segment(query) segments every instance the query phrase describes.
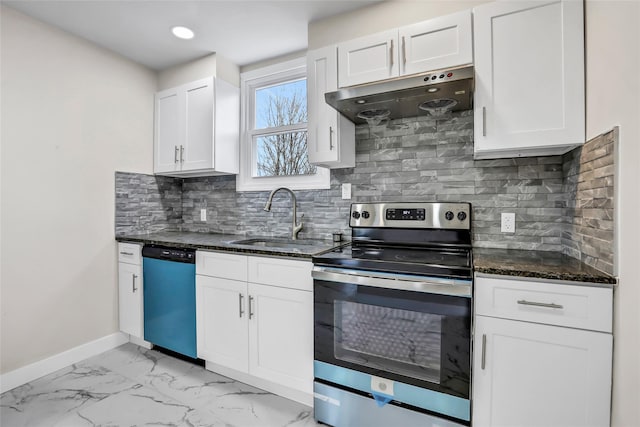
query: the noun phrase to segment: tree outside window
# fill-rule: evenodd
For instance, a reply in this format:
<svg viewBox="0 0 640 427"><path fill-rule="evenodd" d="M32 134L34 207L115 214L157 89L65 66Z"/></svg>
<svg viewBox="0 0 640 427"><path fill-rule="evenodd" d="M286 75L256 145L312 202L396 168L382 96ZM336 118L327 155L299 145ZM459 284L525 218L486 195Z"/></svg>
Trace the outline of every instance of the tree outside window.
<svg viewBox="0 0 640 427"><path fill-rule="evenodd" d="M255 128L264 132L257 131L254 135L254 139L256 154L256 170L255 175L259 177L278 176L307 175L316 173L317 168L309 163L307 145L307 133L306 129L307 119L306 78L258 89L255 93Z"/></svg>

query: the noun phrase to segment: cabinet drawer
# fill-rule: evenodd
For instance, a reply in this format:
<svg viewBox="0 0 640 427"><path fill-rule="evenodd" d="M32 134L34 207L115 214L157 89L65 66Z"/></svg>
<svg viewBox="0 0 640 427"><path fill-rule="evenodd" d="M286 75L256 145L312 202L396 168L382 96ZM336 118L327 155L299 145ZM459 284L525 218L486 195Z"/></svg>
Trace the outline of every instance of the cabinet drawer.
<svg viewBox="0 0 640 427"><path fill-rule="evenodd" d="M523 281L516 278L493 278L477 277L475 283L475 313L479 315L533 322L605 332L612 332L613 289L607 288L528 281Z"/></svg>
<svg viewBox="0 0 640 427"><path fill-rule="evenodd" d="M312 264L310 261L304 261L274 258L258 257L249 257L249 266L248 270L249 276L248 281L254 283L265 284L308 291L312 290L313 281L311 276Z"/></svg>
<svg viewBox="0 0 640 427"><path fill-rule="evenodd" d="M222 278L241 281L247 281L247 256L216 252L196 251L196 274Z"/></svg>
<svg viewBox="0 0 640 427"><path fill-rule="evenodd" d="M137 265L141 265L141 245L132 243L118 243L118 261Z"/></svg>

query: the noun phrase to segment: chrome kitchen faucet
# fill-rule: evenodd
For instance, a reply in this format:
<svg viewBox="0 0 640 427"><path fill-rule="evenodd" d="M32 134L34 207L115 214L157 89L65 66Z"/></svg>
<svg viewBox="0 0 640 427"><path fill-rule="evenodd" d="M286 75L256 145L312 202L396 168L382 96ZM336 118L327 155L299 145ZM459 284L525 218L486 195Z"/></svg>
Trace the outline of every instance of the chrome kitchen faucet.
<svg viewBox="0 0 640 427"><path fill-rule="evenodd" d="M301 223L297 224L297 216L296 197L292 190L285 187L281 187L272 191L269 196L264 208L264 211L270 212L273 197L279 190L284 190L290 193L292 201L292 206L293 210L292 215L292 240L297 240L297 234L302 230L303 226L302 218L304 217L304 214L301 215L300 222Z"/></svg>

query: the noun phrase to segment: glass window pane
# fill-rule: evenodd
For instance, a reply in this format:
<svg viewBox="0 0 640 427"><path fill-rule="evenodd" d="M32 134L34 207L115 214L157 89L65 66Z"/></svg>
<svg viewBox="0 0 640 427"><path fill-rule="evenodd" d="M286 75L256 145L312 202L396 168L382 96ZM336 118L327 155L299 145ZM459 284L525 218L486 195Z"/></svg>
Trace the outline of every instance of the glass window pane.
<svg viewBox="0 0 640 427"><path fill-rule="evenodd" d="M442 332L443 316L439 315L355 302L335 300L334 305L334 357L340 360L425 380L436 384L440 384Z"/></svg>
<svg viewBox="0 0 640 427"><path fill-rule="evenodd" d="M257 177L278 176L307 175L316 173L316 166L309 164L307 145L307 131L291 132L257 137L255 141L257 164Z"/></svg>
<svg viewBox="0 0 640 427"><path fill-rule="evenodd" d="M276 85L260 88L255 91L255 129L261 129L303 123L307 122L306 78Z"/></svg>

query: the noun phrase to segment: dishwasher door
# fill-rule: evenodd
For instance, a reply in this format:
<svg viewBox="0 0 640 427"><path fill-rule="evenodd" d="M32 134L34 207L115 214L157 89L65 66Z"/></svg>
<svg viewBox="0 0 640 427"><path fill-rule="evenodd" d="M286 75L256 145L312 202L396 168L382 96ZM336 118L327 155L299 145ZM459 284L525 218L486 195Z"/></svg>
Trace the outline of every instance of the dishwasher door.
<svg viewBox="0 0 640 427"><path fill-rule="evenodd" d="M156 345L193 358L197 358L196 335L195 256L195 251L186 250L193 253L186 253L181 249L156 248L152 251L145 247L143 251L144 291L144 339ZM173 260L173 255L178 256L178 260Z"/></svg>

